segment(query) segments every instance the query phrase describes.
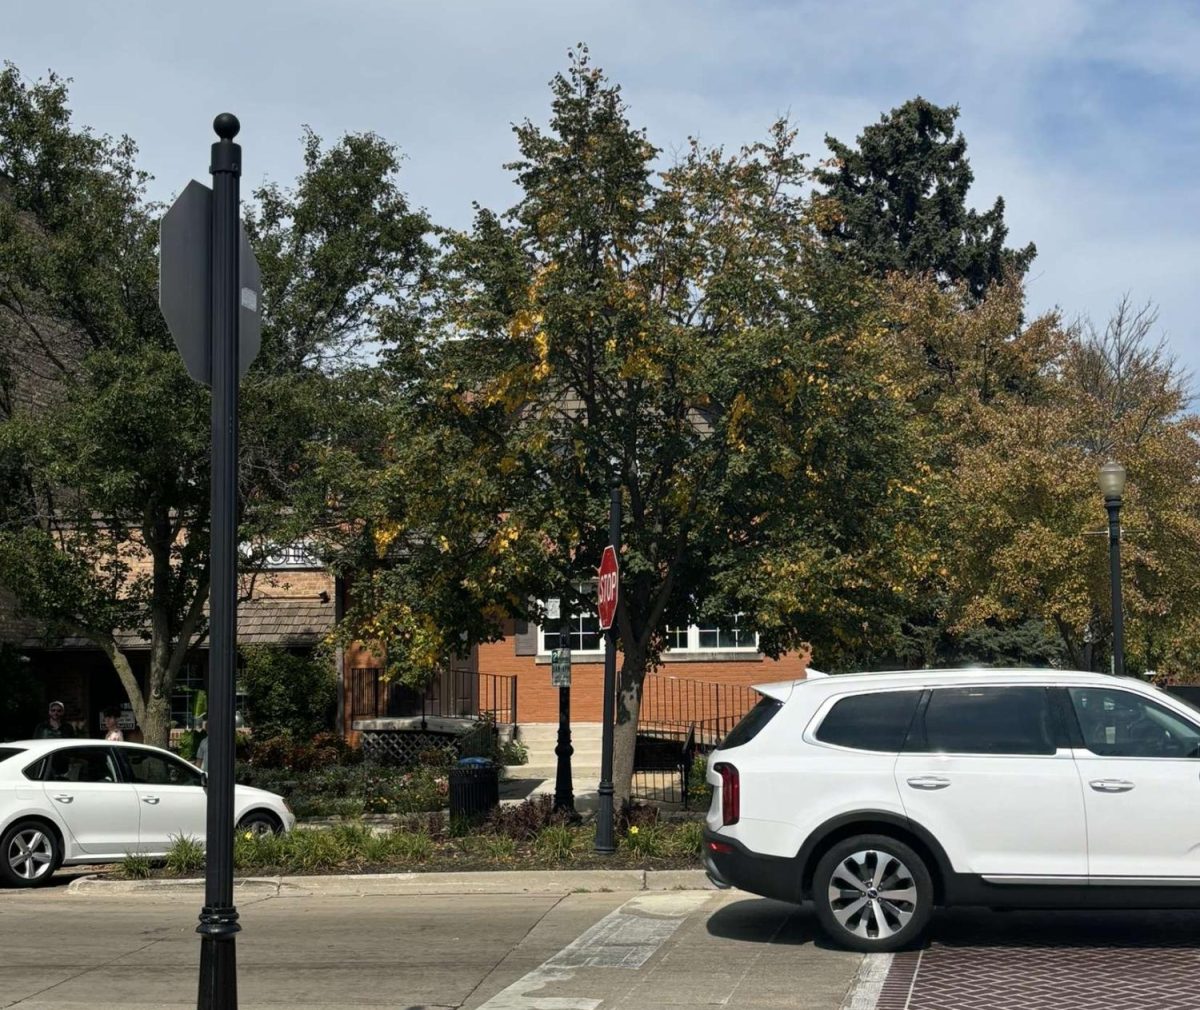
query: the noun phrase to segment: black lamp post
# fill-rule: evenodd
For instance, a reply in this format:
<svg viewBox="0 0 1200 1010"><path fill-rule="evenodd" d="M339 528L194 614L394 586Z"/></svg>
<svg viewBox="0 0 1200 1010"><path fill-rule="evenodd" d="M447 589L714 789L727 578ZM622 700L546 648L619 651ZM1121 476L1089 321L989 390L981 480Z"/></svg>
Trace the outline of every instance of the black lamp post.
<svg viewBox="0 0 1200 1010"><path fill-rule="evenodd" d="M1126 482L1126 469L1120 464L1111 460L1101 467L1099 475L1100 485L1108 515L1110 555L1110 575L1112 606L1113 640L1113 673L1118 676L1124 675L1123 618L1120 572L1120 536L1121 532L1119 515Z"/></svg>

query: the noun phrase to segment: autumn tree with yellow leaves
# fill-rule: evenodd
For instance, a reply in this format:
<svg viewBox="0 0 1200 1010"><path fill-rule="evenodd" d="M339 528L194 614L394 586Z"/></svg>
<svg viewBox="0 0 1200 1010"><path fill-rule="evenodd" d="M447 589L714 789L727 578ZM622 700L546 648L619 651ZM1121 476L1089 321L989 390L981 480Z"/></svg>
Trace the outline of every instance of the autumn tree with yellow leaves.
<svg viewBox="0 0 1200 1010"><path fill-rule="evenodd" d="M640 691L664 648L666 628L735 614L758 633L761 651L775 656L817 636L828 655L863 638L887 607L895 514L906 506L910 409L889 364L894 357L873 283L825 252L804 189L810 179L786 123L776 124L765 141L732 154L695 143L659 171L660 152L630 123L621 96L580 49L567 72L553 79L549 128L526 122L515 128L521 159L511 166L522 196L504 215L481 209L470 232L450 235L437 297L440 325L418 348L393 348L402 361L419 362L426 378L408 388L407 417L435 437L447 500L438 503L412 558L455 555L456 589L521 616L539 617L537 599L568 594L593 578L607 537L610 480L620 485L623 506L622 591L617 620L621 655L614 781L619 801L629 797ZM586 590L569 599L573 607L595 607ZM444 518L454 532L443 550Z"/></svg>

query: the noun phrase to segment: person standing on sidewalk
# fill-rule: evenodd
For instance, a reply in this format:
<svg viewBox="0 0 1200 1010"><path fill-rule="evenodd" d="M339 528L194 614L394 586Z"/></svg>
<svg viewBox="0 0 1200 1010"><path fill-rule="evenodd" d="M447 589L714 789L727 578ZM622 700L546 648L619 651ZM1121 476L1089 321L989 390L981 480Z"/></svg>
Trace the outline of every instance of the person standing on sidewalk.
<svg viewBox="0 0 1200 1010"><path fill-rule="evenodd" d="M121 742L125 739L124 734L118 725L119 711L116 707L110 707L104 710L105 734L104 740L112 742Z"/></svg>
<svg viewBox="0 0 1200 1010"><path fill-rule="evenodd" d="M33 736L37 739L73 738L75 734L73 727L65 721L65 705L60 701L51 701L48 707L48 719L36 726Z"/></svg>

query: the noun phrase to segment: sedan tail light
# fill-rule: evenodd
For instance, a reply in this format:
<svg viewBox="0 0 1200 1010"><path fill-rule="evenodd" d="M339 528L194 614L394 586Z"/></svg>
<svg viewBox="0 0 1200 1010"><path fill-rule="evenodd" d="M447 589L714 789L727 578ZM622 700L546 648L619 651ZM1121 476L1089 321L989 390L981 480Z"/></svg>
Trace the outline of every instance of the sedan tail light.
<svg viewBox="0 0 1200 1010"><path fill-rule="evenodd" d="M721 802L723 826L732 825L738 822L740 815L740 780L738 771L736 767L726 762L719 762L713 766L713 770L721 777L722 785Z"/></svg>

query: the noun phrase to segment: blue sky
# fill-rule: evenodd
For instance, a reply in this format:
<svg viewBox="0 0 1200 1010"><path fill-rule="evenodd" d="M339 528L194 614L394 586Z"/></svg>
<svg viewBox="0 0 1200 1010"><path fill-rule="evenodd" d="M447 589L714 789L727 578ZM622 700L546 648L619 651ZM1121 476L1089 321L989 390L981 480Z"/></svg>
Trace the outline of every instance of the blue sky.
<svg viewBox="0 0 1200 1010"><path fill-rule="evenodd" d="M192 177L206 179L211 117L227 109L241 118L247 182L292 179L299 169L301 124L331 138L347 130L373 130L399 145L407 157L402 184L441 224L466 225L473 201L507 207L515 193L501 165L515 154L511 123L547 115L549 77L565 65L567 48L584 39L598 64L623 85L632 116L668 154L692 136L734 147L761 137L776 116L788 113L800 131L801 148L820 158L826 131L847 141L882 113L918 93L940 104L958 103L976 177L971 201L981 208L1004 195L1012 245L1035 241L1040 249L1028 285L1031 308L1102 320L1123 293L1159 304L1159 330L1188 369L1200 374L1200 287L1194 280L1200 252L1200 60L1200 5L1186 2L861 0L828 3L695 0L399 0L154 2L47 0L6 5L0 53L32 78L51 68L74 79L73 104L79 122L138 140L143 166L157 176L151 193L166 200Z"/></svg>

